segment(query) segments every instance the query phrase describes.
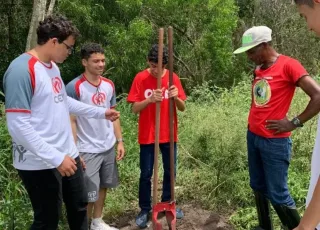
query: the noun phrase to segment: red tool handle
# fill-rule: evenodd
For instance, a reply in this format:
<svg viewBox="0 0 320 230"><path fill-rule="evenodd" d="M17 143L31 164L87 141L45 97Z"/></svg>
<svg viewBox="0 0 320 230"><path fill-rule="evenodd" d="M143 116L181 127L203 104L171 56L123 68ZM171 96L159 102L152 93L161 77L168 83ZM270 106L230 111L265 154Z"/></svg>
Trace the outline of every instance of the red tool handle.
<svg viewBox="0 0 320 230"><path fill-rule="evenodd" d="M170 175L171 195L171 201L175 201L175 193L174 189L175 185L174 166L174 119L174 109L175 103L174 98L170 98L169 105L169 116L170 144ZM173 28L170 26L168 29L168 39L169 59L169 89L173 84Z"/></svg>
<svg viewBox="0 0 320 230"><path fill-rule="evenodd" d="M160 108L161 102L156 102L156 109L155 136L155 144L154 165L154 170L153 191L153 205L157 204L157 199L158 179L158 165L159 145L159 141L160 121ZM163 28L159 28L159 35L158 56L158 68L157 85L157 89L161 89L162 68L163 54L163 40L164 32Z"/></svg>

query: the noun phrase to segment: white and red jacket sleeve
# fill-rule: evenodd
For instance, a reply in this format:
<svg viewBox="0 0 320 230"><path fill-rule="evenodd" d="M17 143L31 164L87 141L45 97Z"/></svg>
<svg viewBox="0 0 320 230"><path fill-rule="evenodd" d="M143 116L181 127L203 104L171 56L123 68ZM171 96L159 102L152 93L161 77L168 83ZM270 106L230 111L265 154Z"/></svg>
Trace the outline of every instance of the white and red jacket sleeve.
<svg viewBox="0 0 320 230"><path fill-rule="evenodd" d="M56 167L58 167L62 162L66 154L59 151L43 140L30 123L31 112L31 103L33 95L35 78L33 74L29 72L28 67L24 68L16 68L10 65L4 76L3 84L5 96L5 102L7 125L10 134L14 141L21 145L26 149L38 156L48 163Z"/></svg>

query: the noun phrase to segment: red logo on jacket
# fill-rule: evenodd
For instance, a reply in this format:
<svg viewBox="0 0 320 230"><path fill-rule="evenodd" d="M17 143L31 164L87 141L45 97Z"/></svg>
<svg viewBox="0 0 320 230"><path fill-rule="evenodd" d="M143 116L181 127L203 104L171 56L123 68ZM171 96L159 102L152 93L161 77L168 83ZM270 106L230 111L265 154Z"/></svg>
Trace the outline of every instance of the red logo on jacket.
<svg viewBox="0 0 320 230"><path fill-rule="evenodd" d="M55 94L59 94L62 89L62 82L60 78L59 77L56 77L52 78L52 84L53 90Z"/></svg>
<svg viewBox="0 0 320 230"><path fill-rule="evenodd" d="M98 92L92 96L92 101L94 104L99 106L103 105L106 99L106 94L102 92Z"/></svg>

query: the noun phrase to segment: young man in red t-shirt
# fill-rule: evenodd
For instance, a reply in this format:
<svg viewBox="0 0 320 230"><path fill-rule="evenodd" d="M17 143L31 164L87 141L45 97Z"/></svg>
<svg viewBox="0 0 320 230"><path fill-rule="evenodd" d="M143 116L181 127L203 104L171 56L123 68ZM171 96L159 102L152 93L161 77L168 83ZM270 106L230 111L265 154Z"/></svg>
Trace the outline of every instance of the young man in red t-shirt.
<svg viewBox="0 0 320 230"><path fill-rule="evenodd" d="M310 119L318 113L320 109L320 87L309 75L302 65L296 60L287 56L277 53L271 45L271 29L265 26L257 26L249 29L243 34L242 41L242 46L233 53L239 53L246 52L248 58L257 65L252 83L252 102L248 120L248 129L247 138L250 185L254 191L259 219L259 225L258 229L263 229L267 230L272 229L272 224L269 212L268 200L270 201L278 215L282 223L286 229L293 229L299 224L300 218L296 208L295 203L289 192L287 182L288 171L291 155L291 145L290 132L298 127L302 127L304 123ZM295 117L290 121L287 117L287 113L289 109L295 90L298 85L310 98L309 104L301 114Z"/></svg>
<svg viewBox="0 0 320 230"><path fill-rule="evenodd" d="M139 113L139 135L138 139L140 146L140 169L141 171L139 185L139 204L141 211L136 219L136 224L142 228L146 227L149 217L149 213L151 209L151 178L153 173L155 132L155 114L156 102L161 102L160 129L159 141L161 150L164 170L162 202L169 201L171 197L170 186L170 157L169 118L169 98L174 98L176 108L174 108L174 138L175 168L176 162L177 148L176 144L177 140L177 115L176 110L185 111L185 103L186 97L179 78L176 74L173 74L173 84L169 89L169 72L165 67L168 62L168 53L166 48L164 48L162 65L163 63L161 89L157 89L157 82L158 70L157 66L158 60L158 45L153 45L148 55L148 62L149 68L138 73L134 79L128 96L127 101L132 104L132 111L137 114ZM181 210L177 209L176 218L182 218L183 214Z"/></svg>

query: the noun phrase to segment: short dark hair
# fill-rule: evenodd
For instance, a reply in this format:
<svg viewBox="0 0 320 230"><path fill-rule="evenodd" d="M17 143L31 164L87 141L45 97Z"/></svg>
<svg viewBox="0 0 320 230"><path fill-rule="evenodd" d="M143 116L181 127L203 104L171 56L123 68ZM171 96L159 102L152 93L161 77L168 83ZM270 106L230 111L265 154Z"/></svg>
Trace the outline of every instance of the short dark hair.
<svg viewBox="0 0 320 230"><path fill-rule="evenodd" d="M314 7L314 3L313 0L295 0L295 3L298 5L307 5L312 8Z"/></svg>
<svg viewBox="0 0 320 230"><path fill-rule="evenodd" d="M81 59L85 59L88 60L90 58L91 54L95 53L99 53L104 54L104 52L105 52L103 48L100 44L94 43L88 43L84 45L83 45L80 52L81 56Z"/></svg>
<svg viewBox="0 0 320 230"><path fill-rule="evenodd" d="M77 38L80 34L77 28L73 24L73 23L64 16L60 15L50 15L46 17L45 16L44 20L39 22L39 25L37 29L37 45L41 45L45 44L48 40L53 38L57 38L59 43L61 43L65 40L70 36Z"/></svg>
<svg viewBox="0 0 320 230"><path fill-rule="evenodd" d="M155 63L158 63L158 44L154 44L150 50L148 54L148 61ZM168 63L168 51L166 47L163 47L163 55L162 64L165 65Z"/></svg>

